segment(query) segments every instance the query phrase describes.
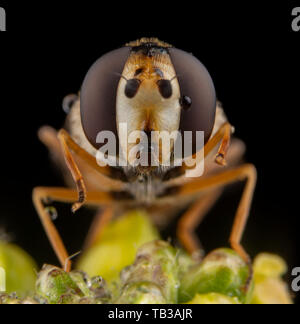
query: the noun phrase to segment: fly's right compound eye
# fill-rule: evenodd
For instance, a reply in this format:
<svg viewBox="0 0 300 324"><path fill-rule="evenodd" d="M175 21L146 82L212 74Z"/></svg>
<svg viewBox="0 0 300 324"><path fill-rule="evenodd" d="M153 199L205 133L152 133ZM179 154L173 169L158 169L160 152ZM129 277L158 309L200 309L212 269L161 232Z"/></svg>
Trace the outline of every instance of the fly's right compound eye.
<svg viewBox="0 0 300 324"><path fill-rule="evenodd" d="M196 131L203 131L204 135L204 145L209 140L214 126L216 110L216 94L213 82L211 77L204 65L194 56L184 51L174 48L169 48L169 54L177 75L180 88L181 96L179 102L183 110L181 115L180 124L180 130L182 133L188 131L192 132L193 139L192 140L193 146L192 153L194 154L200 149L196 147Z"/></svg>
<svg viewBox="0 0 300 324"><path fill-rule="evenodd" d="M99 132L108 130L117 135L116 114L116 98L119 81L126 62L130 54L130 47L124 47L107 53L94 63L88 72L84 80L81 90L80 103L81 119L84 132L87 138L94 148L98 149L105 143L97 143L96 139ZM131 96L133 93L132 89L129 90Z"/></svg>

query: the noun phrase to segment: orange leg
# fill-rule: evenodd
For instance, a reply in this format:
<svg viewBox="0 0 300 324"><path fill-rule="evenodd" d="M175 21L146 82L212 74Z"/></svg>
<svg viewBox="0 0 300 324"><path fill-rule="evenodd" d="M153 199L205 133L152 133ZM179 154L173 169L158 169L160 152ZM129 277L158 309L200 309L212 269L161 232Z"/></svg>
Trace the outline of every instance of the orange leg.
<svg viewBox="0 0 300 324"><path fill-rule="evenodd" d="M110 176L111 172L111 168L109 166L103 167L97 164L96 158L90 154L78 145L72 138L65 129L60 129L58 132L58 137L61 142L65 142L65 143L69 150L71 150L75 155L79 157L83 160L92 168L96 170L100 173L107 176Z"/></svg>
<svg viewBox="0 0 300 324"><path fill-rule="evenodd" d="M218 150L215 160L216 163L222 166L226 166L226 156L228 149L230 145L231 134L232 126L228 123L227 123L223 125L224 129L224 131L222 141Z"/></svg>
<svg viewBox="0 0 300 324"><path fill-rule="evenodd" d="M78 200L72 206L72 211L74 212L80 208L84 203L86 199L86 188L84 183L83 178L71 153L69 147L67 143L67 140L64 132L60 131L58 134L58 137L60 141L62 148L63 154L65 158L65 161L71 173L76 185L78 194Z"/></svg>
<svg viewBox="0 0 300 324"><path fill-rule="evenodd" d="M189 195L194 195L200 192L211 189L218 189L223 187L226 185L234 182L246 180L245 187L238 207L229 241L232 248L248 263L251 260L240 244L249 214L250 208L255 187L257 174L254 166L250 164L246 164L233 169L229 169L214 175L197 179L194 181L186 184L179 189L179 191L173 198Z"/></svg>
<svg viewBox="0 0 300 324"><path fill-rule="evenodd" d="M216 158L215 162L221 165L225 165L226 163L225 162L226 154L230 144L230 140L232 127L229 122L225 122L214 135L206 144L204 148L204 157L206 157L218 144L221 141Z"/></svg>
<svg viewBox="0 0 300 324"><path fill-rule="evenodd" d="M218 151L215 158L215 162L221 166L225 166L227 165L226 161L226 157L230 144L231 135L232 127L230 123L226 122L219 129L209 141L205 144L204 149L204 159L208 157L208 155L213 151L211 150L215 149L219 143ZM180 185L184 182L189 182L184 175L183 176L172 179L165 182L165 185L168 187ZM197 157L197 153L191 157L197 162L195 163L200 163ZM184 173L184 170L189 169L185 163L182 167L182 172Z"/></svg>
<svg viewBox="0 0 300 324"><path fill-rule="evenodd" d="M201 259L203 251L200 240L198 238L195 234L195 230L201 223L209 211L216 202L222 193L222 189L216 189L218 190L213 190L205 194L192 205L181 217L178 223L177 231L177 235L179 239L187 251L196 259Z"/></svg>
<svg viewBox="0 0 300 324"><path fill-rule="evenodd" d="M83 178L71 153L71 151L77 156L84 160L84 162L95 170L106 176L110 176L111 172L110 167L101 167L96 163L96 158L88 153L77 144L74 141L67 132L62 128L58 133L58 138L61 144L63 154L67 165L71 173L76 185L78 193L78 200L73 204L72 209L73 212L77 211L85 202L87 193ZM124 183L120 181L116 180L111 180L114 184L114 190L122 190L124 187Z"/></svg>
<svg viewBox="0 0 300 324"><path fill-rule="evenodd" d="M66 271L70 271L71 267L71 262L64 244L56 228L51 219L51 217L45 208L42 202L46 202L49 199L57 201L65 202L69 202L71 203L77 200L77 193L75 190L63 188L37 187L33 191L33 202L39 216L44 227L48 237L55 252L62 266ZM89 204L98 206L101 205L108 205L112 203L112 198L108 193L98 192L89 192L86 198L86 202Z"/></svg>

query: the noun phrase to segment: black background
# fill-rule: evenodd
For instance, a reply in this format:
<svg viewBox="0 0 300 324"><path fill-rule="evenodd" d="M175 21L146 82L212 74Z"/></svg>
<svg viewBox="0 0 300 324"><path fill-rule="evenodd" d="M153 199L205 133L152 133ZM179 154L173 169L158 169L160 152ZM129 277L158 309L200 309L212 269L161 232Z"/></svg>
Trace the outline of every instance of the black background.
<svg viewBox="0 0 300 324"><path fill-rule="evenodd" d="M61 108L61 101L66 94L77 92L88 69L99 56L128 42L144 36L155 36L197 56L211 73L218 95L232 124L236 127L236 135L247 143L247 161L254 163L258 170L258 183L250 218L243 242L247 251L253 256L262 251L278 253L287 260L290 268L300 266L298 229L299 153L298 126L300 58L300 34L291 30L291 10L298 5L296 1L283 4L243 4L238 3L223 7L216 3L209 8L204 6L194 7L191 2L169 3L165 8L161 4L148 2L126 3L124 7L117 3L110 5L78 4L71 3L63 8L61 4L9 4L2 1L0 5L7 10L7 33L0 33L0 101L1 117L0 121L1 143L0 224L14 239L40 262L57 263L32 204L31 195L32 188L38 185L53 186L62 185L62 181L50 164L47 151L37 139L36 132L41 125L48 124L58 128L62 126L65 115ZM233 185L225 194L198 231L207 251L226 244L241 188ZM71 254L79 250L91 220L92 213L85 209L72 216L68 206L59 205L59 217L56 223L62 233ZM173 235L172 227L164 236Z"/></svg>

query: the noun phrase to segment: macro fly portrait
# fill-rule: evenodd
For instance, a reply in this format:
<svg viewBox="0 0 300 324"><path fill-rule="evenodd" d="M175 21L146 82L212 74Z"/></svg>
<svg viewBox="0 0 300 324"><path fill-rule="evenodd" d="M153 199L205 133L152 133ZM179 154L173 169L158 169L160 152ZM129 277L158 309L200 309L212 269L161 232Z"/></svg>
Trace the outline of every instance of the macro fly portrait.
<svg viewBox="0 0 300 324"><path fill-rule="evenodd" d="M98 206L101 212L96 215L86 241L86 246L90 246L108 224L127 210L136 209L146 210L153 224L160 228L167 225L181 211L185 210L178 221L177 228L177 236L183 248L195 259L201 258L201 245L195 231L205 216L217 201L226 186L235 182L244 182L243 191L235 215L232 215L233 224L229 239L230 247L251 267L250 259L241 242L249 214L256 181L256 168L251 164L242 164L246 144L233 136L234 130L217 98L212 78L202 63L193 55L154 38L142 38L110 52L99 58L92 66L85 77L78 95L70 95L65 98L63 104L67 117L62 129L56 130L49 126L42 127L38 133L39 138L48 148L54 161L63 171L66 187L36 187L33 191L33 203L61 265L67 272L71 271L71 259L63 242L63 234L59 234L52 220L51 202L71 203L73 214L84 205ZM166 155L161 139L154 132L161 132L182 134L187 133L192 134L190 141L181 141L182 151L186 152L185 146L190 145L190 156L183 155L181 165L176 164L174 152L176 137L169 143L170 153ZM106 143L99 141L99 133L107 131L115 135L115 151L103 153L103 159L112 160L121 156L129 163L122 165L103 165L98 161L99 153ZM137 143L128 143L127 136L133 132L143 132L147 140L147 147L142 146L141 152L132 150ZM187 162L191 159L204 163L204 170L200 176L187 176L188 172L193 172L193 167ZM196 145L196 132L203 132L203 146ZM147 165L139 163L142 152L153 162ZM127 125L126 135L121 132L120 124ZM170 156L170 165L164 162Z"/></svg>

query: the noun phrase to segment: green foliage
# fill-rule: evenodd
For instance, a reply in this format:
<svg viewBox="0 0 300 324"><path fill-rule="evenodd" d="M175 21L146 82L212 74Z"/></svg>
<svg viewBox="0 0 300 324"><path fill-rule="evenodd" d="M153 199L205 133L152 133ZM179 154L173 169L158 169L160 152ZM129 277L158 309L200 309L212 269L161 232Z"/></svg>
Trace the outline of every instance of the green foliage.
<svg viewBox="0 0 300 324"><path fill-rule="evenodd" d="M106 301L110 297L105 288L101 278L94 278L91 280L84 272L75 271L68 273L59 268L49 265L45 265L39 275L36 284L36 300L51 304L100 304Z"/></svg>
<svg viewBox="0 0 300 324"><path fill-rule="evenodd" d="M15 292L20 296L24 296L29 294L34 291L36 276L37 267L33 259L23 250L19 247L13 244L0 241L0 266L5 272L5 283L0 284L0 286L6 286L6 292L10 293ZM3 274L2 270L2 280L4 280Z"/></svg>
<svg viewBox="0 0 300 324"><path fill-rule="evenodd" d="M178 275L179 271L178 261L176 257L176 251L169 243L162 241L152 241L139 248L134 264L124 269L121 274L121 280L120 295L116 303L138 303L148 301L163 303L177 303L178 299L178 288L180 284Z"/></svg>
<svg viewBox="0 0 300 324"><path fill-rule="evenodd" d="M186 302L192 299L196 294L219 293L231 297L236 297L241 302L248 302L251 296L251 283L248 282L250 274L248 266L245 263L235 252L229 249L218 249L206 256L201 264L195 266L187 272L182 278L179 293L180 302Z"/></svg>
<svg viewBox="0 0 300 324"><path fill-rule="evenodd" d="M281 278L287 269L287 265L280 257L265 253L258 256L253 262L254 277L251 276L250 268L233 250L225 248L218 249L208 254L201 262L197 263L182 250L172 247L169 243L159 240L159 236L146 214L138 211L133 211L113 222L109 225L94 246L85 252L75 270L68 273L55 266L45 265L39 273L37 279L34 271L35 265L31 258L22 250L14 245L0 242L0 267L4 268L6 273L8 293L0 293L0 304L100 304L104 303L149 304L185 303L196 304L242 304L247 303L268 304L277 303L288 304L292 302L287 286ZM18 294L8 294L14 290Z"/></svg>
<svg viewBox="0 0 300 324"><path fill-rule="evenodd" d="M140 211L131 211L108 225L103 234L96 244L89 249L82 257L78 263L77 268L84 271L91 276L101 276L105 278L108 283L119 279L119 272L125 267L133 263L137 250L141 245L148 242L159 238L159 235L157 231L154 227L145 213Z"/></svg>

